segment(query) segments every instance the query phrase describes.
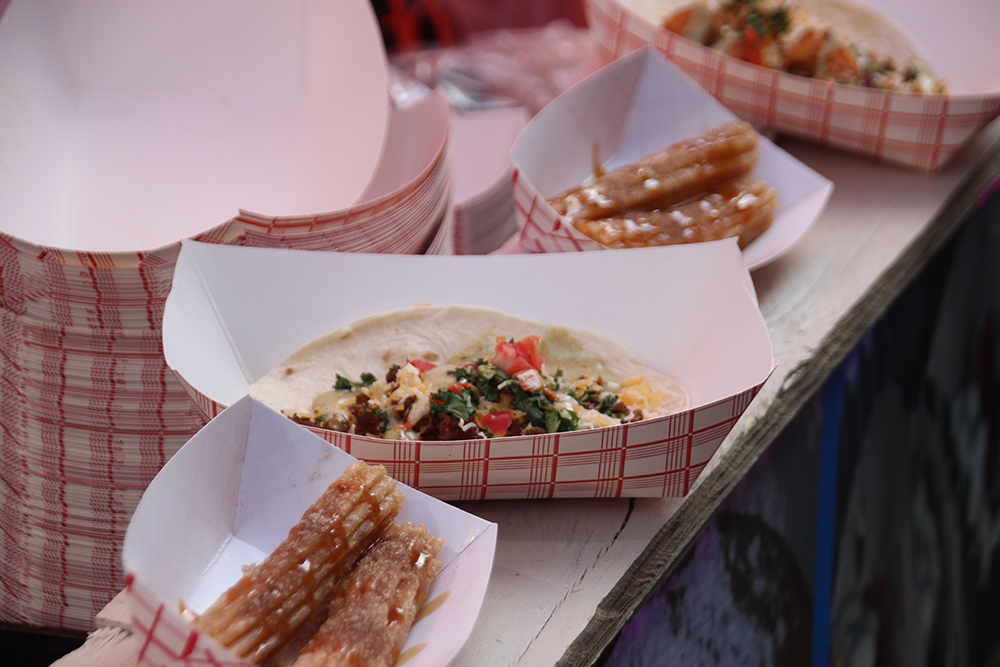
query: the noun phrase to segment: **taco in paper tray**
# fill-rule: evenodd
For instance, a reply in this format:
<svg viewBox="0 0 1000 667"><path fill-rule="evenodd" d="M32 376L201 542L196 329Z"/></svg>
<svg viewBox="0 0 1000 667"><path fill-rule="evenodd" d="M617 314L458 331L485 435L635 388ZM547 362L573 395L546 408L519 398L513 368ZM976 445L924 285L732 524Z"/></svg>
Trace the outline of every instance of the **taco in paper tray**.
<svg viewBox="0 0 1000 667"><path fill-rule="evenodd" d="M680 3L669 0L636 0L635 9L669 30L710 48L751 63L807 77L872 88L910 92L945 93L945 81L936 76L910 36L881 13L863 3L849 0L686 0Z"/></svg>
<svg viewBox="0 0 1000 667"><path fill-rule="evenodd" d="M646 367L631 351L607 337L579 329L550 325L488 308L460 306L420 306L365 318L316 340L298 350L250 387L250 395L304 425L379 438L418 440L458 440L562 432L625 424L684 411L690 406L687 392L676 380Z"/></svg>

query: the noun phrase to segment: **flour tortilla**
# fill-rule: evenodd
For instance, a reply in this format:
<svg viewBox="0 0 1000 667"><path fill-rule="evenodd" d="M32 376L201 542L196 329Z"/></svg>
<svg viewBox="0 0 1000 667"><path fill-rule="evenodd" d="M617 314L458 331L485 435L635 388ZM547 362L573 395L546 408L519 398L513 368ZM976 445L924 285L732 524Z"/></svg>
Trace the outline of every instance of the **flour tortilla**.
<svg viewBox="0 0 1000 667"><path fill-rule="evenodd" d="M331 388L337 373L355 381L366 371L381 379L392 364L404 365L408 359L419 359L437 364L461 364L493 356L497 336L518 339L531 335L542 335L539 352L546 360L545 369L550 374L562 368L566 377L573 378L590 372L616 382L642 376L664 398L652 412L644 411L645 420L689 409L688 393L676 380L646 367L631 351L609 338L587 331L546 324L488 308L461 306L420 306L365 318L313 341L291 355L250 387L251 396L286 414L311 412L314 399Z"/></svg>
<svg viewBox="0 0 1000 667"><path fill-rule="evenodd" d="M811 13L819 19L845 35L851 40L864 45L875 53L890 57L898 64L918 63L925 74L934 76L926 59L920 52L916 44L908 34L896 25L887 17L875 9L851 0L792 0L794 4Z"/></svg>

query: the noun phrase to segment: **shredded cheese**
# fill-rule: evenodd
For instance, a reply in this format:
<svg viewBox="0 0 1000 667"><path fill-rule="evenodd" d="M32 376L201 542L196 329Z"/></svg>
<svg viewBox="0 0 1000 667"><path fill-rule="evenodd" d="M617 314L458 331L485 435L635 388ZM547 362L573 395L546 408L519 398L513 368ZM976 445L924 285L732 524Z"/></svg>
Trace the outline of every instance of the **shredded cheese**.
<svg viewBox="0 0 1000 667"><path fill-rule="evenodd" d="M664 400L664 395L655 390L642 376L634 378L630 378L624 382L619 397L632 411L639 410L649 413Z"/></svg>

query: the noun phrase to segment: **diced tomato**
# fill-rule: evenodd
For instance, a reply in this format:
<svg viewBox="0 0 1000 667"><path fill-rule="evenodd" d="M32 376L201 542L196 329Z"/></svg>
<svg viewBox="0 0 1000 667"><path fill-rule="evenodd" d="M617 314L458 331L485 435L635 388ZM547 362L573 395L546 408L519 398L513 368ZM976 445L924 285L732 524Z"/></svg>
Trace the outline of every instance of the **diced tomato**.
<svg viewBox="0 0 1000 667"><path fill-rule="evenodd" d="M499 411L488 413L480 417L480 425L491 432L494 436L502 437L510 427L513 421L513 416L511 411Z"/></svg>
<svg viewBox="0 0 1000 667"><path fill-rule="evenodd" d="M497 340L495 356L490 361L503 371L509 375L511 375L522 370L526 370L531 368L530 364L527 360L522 358L519 354L515 343L510 343L502 339Z"/></svg>
<svg viewBox="0 0 1000 667"><path fill-rule="evenodd" d="M745 59L748 62L759 65L762 63L761 52L761 40L752 26L744 26L744 37L746 46Z"/></svg>
<svg viewBox="0 0 1000 667"><path fill-rule="evenodd" d="M408 359L407 362L417 368L420 372L424 372L432 369L436 367L436 365L432 363L417 359L418 360L414 360Z"/></svg>
<svg viewBox="0 0 1000 667"><path fill-rule="evenodd" d="M501 337L497 338L495 355L491 361L508 375L513 375L521 371L532 369L540 371L545 359L538 354L537 346L541 336L530 336L513 343L507 341Z"/></svg>
<svg viewBox="0 0 1000 667"><path fill-rule="evenodd" d="M448 389L452 392L458 394L462 394L465 389L469 389L474 388L472 384L468 382L462 382L451 385Z"/></svg>
<svg viewBox="0 0 1000 667"><path fill-rule="evenodd" d="M546 360L537 352L537 346L541 339L537 334L533 336L529 336L523 339L518 343L526 353L531 366L540 372Z"/></svg>

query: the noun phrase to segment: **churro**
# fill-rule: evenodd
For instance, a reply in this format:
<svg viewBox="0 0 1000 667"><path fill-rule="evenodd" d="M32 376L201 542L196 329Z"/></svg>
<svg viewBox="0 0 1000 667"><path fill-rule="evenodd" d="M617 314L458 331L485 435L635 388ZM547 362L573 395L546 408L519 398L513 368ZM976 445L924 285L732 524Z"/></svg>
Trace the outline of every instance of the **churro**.
<svg viewBox="0 0 1000 667"><path fill-rule="evenodd" d="M443 541L431 535L425 527L408 522L388 525L383 534L358 563L348 583L339 589L330 603L328 619L302 651L293 667L390 667L396 660L418 611L442 565L437 556Z"/></svg>
<svg viewBox="0 0 1000 667"><path fill-rule="evenodd" d="M636 162L616 168L586 184L567 191L549 200L554 209L571 220L594 219L612 216L626 210L640 208L664 208L674 205L750 172L756 164L758 134L744 121L731 121L710 129L697 136L683 140Z"/></svg>
<svg viewBox="0 0 1000 667"><path fill-rule="evenodd" d="M732 181L686 203L666 209L627 211L617 216L596 220L578 220L573 223L580 232L610 248L629 248L709 241L736 236L742 249L770 226L777 207L776 191L765 182L747 176Z"/></svg>
<svg viewBox="0 0 1000 667"><path fill-rule="evenodd" d="M398 514L404 498L382 466L369 466L360 460L350 466L304 514L285 539L266 559L248 569L242 577L196 620L196 626L229 648L238 656L259 664L279 650L350 571L383 530L385 524Z"/></svg>
<svg viewBox="0 0 1000 667"><path fill-rule="evenodd" d="M744 121L729 121L632 163L602 174L596 170L592 181L564 192L548 202L581 233L610 248L629 248L701 242L736 236L741 249L769 228L777 211L777 192L768 184L749 175L759 159L757 133Z"/></svg>

